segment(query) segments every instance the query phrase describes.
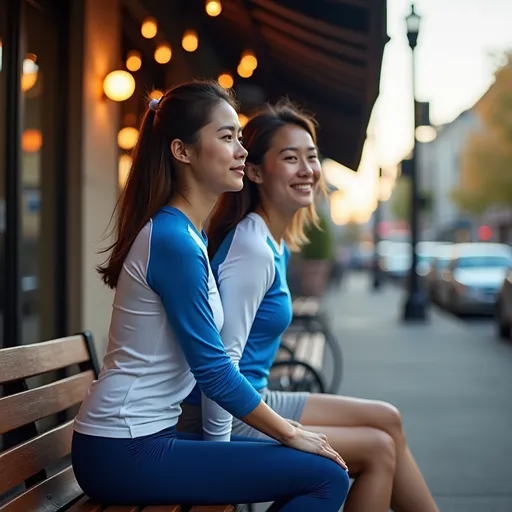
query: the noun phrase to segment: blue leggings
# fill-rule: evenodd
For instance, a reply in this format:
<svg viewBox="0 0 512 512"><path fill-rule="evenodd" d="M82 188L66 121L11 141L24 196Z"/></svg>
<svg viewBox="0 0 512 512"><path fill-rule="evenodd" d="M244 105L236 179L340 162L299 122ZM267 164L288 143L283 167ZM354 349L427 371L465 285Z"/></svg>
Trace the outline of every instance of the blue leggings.
<svg viewBox="0 0 512 512"><path fill-rule="evenodd" d="M275 502L270 510L285 512L338 512L346 497L349 485L349 478L346 472L334 462L324 457L295 450L271 441L258 441L239 438L230 442L207 442L192 434L179 433L172 427L152 435L130 439L105 438L74 433L72 445L72 462L77 481L88 496L103 503L140 505L189 504L213 504Z"/></svg>

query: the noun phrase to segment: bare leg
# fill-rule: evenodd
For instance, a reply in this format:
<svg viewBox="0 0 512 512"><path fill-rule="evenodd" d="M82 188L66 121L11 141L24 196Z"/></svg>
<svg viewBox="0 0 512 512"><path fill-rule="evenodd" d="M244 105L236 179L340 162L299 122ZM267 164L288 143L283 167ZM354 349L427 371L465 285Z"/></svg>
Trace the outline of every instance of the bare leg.
<svg viewBox="0 0 512 512"><path fill-rule="evenodd" d="M440 512L408 447L403 430L400 414L396 408L388 403L333 395L312 394L309 398L303 412L300 422L304 425L318 427L326 426L337 427L369 427L380 430L391 436L394 442L396 457L396 462L391 500L391 507L396 512ZM349 461L344 456L348 446L343 446L339 452L345 459L351 470Z"/></svg>
<svg viewBox="0 0 512 512"><path fill-rule="evenodd" d="M344 506L344 512L388 512L390 504L395 466L395 449L393 439L386 433L380 430L369 427L342 427L308 426L304 425L305 429L326 434L332 447L341 453L349 468L349 472L355 477L355 482L351 488Z"/></svg>

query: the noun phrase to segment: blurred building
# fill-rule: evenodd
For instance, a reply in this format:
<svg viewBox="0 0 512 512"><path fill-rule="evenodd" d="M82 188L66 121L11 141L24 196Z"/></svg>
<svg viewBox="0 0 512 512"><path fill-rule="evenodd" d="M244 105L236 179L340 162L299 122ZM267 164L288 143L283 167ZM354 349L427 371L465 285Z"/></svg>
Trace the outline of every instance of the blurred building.
<svg viewBox="0 0 512 512"><path fill-rule="evenodd" d="M113 295L100 281L94 268L105 259L98 251L109 244L107 225L129 167L129 151L134 143L138 121L147 104L147 95L192 77L213 77L236 89L244 116L264 101L273 101L286 94L316 114L321 127L319 144L322 154L355 169L359 163L369 117L378 93L383 49L386 42L386 0L363 2L318 0L314 2L296 2L292 0L178 0L171 2L157 0L0 0L0 321L0 347L33 342L87 329L92 330L101 352L106 344Z"/></svg>
<svg viewBox="0 0 512 512"><path fill-rule="evenodd" d="M453 192L461 186L461 156L465 148L471 133L479 128L479 120L477 114L470 109L463 112L451 122L441 126L434 141L427 143L418 144L418 168L421 190L429 196L429 210L425 216L428 221L424 227L430 232L431 237L440 237L443 233L468 225L466 220L453 199Z"/></svg>

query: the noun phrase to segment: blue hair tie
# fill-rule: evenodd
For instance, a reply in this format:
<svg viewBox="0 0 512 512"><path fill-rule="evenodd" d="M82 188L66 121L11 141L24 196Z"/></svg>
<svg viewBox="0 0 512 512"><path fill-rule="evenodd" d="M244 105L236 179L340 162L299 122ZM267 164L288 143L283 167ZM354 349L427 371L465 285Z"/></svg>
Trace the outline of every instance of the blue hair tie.
<svg viewBox="0 0 512 512"><path fill-rule="evenodd" d="M149 103L149 108L154 111L156 111L158 108L160 100L158 99L151 99L151 101Z"/></svg>

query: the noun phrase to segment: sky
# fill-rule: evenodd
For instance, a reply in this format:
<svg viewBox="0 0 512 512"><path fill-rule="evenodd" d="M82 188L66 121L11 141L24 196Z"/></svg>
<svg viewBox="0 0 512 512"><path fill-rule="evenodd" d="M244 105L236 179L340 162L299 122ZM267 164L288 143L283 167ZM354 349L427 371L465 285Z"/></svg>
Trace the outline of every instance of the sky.
<svg viewBox="0 0 512 512"><path fill-rule="evenodd" d="M471 107L485 92L492 82L496 61L490 55L512 48L512 0L416 0L415 5L416 12L422 17L416 56L417 100L430 102L431 122L437 124L450 122L463 111ZM405 18L410 11L410 0L388 0L388 34L391 39L385 47L381 76L380 93L372 115L369 132L374 140L373 156L383 167L394 165L403 158L412 145L412 123L411 54L406 37Z"/></svg>
<svg viewBox="0 0 512 512"><path fill-rule="evenodd" d="M512 49L512 0L416 0L415 11L422 16L416 56L416 96L418 100L430 102L431 124L438 125L450 122L465 110L472 107L492 84L497 61L495 56ZM391 197L396 177L397 165L411 150L413 141L413 111L411 65L411 52L407 41L405 19L411 8L410 0L388 0L388 34L391 38L385 47L381 72L380 93L372 113L362 159L357 174L333 161L324 162L324 171L328 182L344 191L337 200L331 200L331 214L334 221L342 225L350 220L363 223L368 221L377 204L376 196L385 201ZM387 178L378 181L378 167L383 168Z"/></svg>

